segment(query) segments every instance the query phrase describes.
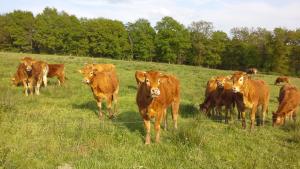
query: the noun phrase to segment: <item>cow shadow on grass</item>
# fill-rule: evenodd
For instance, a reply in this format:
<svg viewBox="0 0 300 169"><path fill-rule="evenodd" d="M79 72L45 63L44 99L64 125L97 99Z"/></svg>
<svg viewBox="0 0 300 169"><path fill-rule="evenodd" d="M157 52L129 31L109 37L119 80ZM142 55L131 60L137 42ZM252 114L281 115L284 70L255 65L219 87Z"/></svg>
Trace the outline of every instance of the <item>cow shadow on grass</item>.
<svg viewBox="0 0 300 169"><path fill-rule="evenodd" d="M125 127L131 132L139 132L140 134L144 134L144 126L143 121L139 113L138 112L130 111L126 111L128 112L123 112L119 114L117 114L116 118L113 119L113 123L120 127Z"/></svg>
<svg viewBox="0 0 300 169"><path fill-rule="evenodd" d="M88 110L92 111L98 118L98 109L97 105L95 101L86 101L88 102L80 103L74 103L72 104L72 108L77 109ZM105 116L107 114L106 111L106 105L102 103L102 110Z"/></svg>
<svg viewBox="0 0 300 169"><path fill-rule="evenodd" d="M180 108L179 112L181 117L184 118L192 118L199 114L199 111L197 107L194 106L196 105L186 103L182 103L180 104Z"/></svg>

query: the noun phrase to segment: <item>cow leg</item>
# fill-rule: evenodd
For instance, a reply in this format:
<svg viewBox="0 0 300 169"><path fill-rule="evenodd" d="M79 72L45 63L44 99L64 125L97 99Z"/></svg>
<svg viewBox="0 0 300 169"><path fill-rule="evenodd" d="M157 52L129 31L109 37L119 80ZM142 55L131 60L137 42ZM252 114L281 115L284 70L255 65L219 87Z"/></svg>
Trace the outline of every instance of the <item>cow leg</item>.
<svg viewBox="0 0 300 169"><path fill-rule="evenodd" d="M246 129L246 118L245 120L246 116L246 112L244 111L242 111L241 114L242 121L242 125L243 129Z"/></svg>
<svg viewBox="0 0 300 169"><path fill-rule="evenodd" d="M100 99L97 100L98 112L98 116L100 120L101 120L103 116L102 109L102 100Z"/></svg>
<svg viewBox="0 0 300 169"><path fill-rule="evenodd" d="M253 129L254 127L255 117L257 110L257 104L254 104L251 110L250 117L250 121L251 119L250 124L251 124L250 129Z"/></svg>
<svg viewBox="0 0 300 169"><path fill-rule="evenodd" d="M118 104L118 94L116 91L113 95L113 110L114 114L117 114L118 112L118 106L117 108Z"/></svg>
<svg viewBox="0 0 300 169"><path fill-rule="evenodd" d="M146 144L150 144L151 140L150 135L150 126L151 122L150 124L150 119L146 118L144 118L144 125L146 130L145 143Z"/></svg>
<svg viewBox="0 0 300 169"><path fill-rule="evenodd" d="M260 122L262 126L264 126L265 118L265 117L267 110L267 105L263 105L261 114L262 116L261 121Z"/></svg>
<svg viewBox="0 0 300 169"><path fill-rule="evenodd" d="M228 106L226 106L225 110L226 108L225 113L225 123L228 124L229 114L230 107Z"/></svg>
<svg viewBox="0 0 300 169"><path fill-rule="evenodd" d="M109 96L107 100L107 108L109 113L109 117L110 119L114 118L114 113L112 109L112 102L113 96Z"/></svg>
<svg viewBox="0 0 300 169"><path fill-rule="evenodd" d="M156 143L159 143L160 139L160 129L161 119L163 115L164 111L160 111L160 113L159 111L155 120L155 130L156 134L155 139Z"/></svg>
<svg viewBox="0 0 300 169"><path fill-rule="evenodd" d="M45 87L47 87L47 74L46 72L43 76L42 81Z"/></svg>
<svg viewBox="0 0 300 169"><path fill-rule="evenodd" d="M58 78L58 86L61 86L61 78Z"/></svg>
<svg viewBox="0 0 300 169"><path fill-rule="evenodd" d="M29 87L27 83L28 82L23 82L24 90L25 95L28 96L28 91Z"/></svg>
<svg viewBox="0 0 300 169"><path fill-rule="evenodd" d="M35 91L36 95L40 95L39 88L40 90L41 82L38 82L35 87Z"/></svg>
<svg viewBox="0 0 300 169"><path fill-rule="evenodd" d="M177 129L177 122L178 118L179 108L180 102L178 101L174 101L172 104L172 116L174 124L174 128Z"/></svg>
<svg viewBox="0 0 300 169"><path fill-rule="evenodd" d="M29 89L30 95L33 95L34 90L33 89L33 83L31 82L29 82L28 87L29 85Z"/></svg>
<svg viewBox="0 0 300 169"><path fill-rule="evenodd" d="M164 112L164 129L166 132L167 128L167 109L165 109Z"/></svg>

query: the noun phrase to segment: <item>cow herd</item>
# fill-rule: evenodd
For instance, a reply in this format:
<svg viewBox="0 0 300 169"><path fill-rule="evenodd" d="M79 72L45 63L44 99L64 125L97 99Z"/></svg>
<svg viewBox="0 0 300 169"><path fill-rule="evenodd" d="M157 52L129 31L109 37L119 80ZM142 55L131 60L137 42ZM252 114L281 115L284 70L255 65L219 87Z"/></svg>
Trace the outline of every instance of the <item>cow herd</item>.
<svg viewBox="0 0 300 169"><path fill-rule="evenodd" d="M257 125L264 125L265 116L268 110L270 95L269 86L265 81L254 78L257 71L254 67L245 72L239 71L233 73L232 75L213 77L207 82L205 93L205 98L200 107L201 112L210 117L216 117L221 119L222 108L225 107L225 123L232 119L235 106L237 109L238 117L242 122L242 127L246 129L246 110L250 108L250 129L253 129L256 118L258 115ZM154 141L159 142L161 121L164 121L164 130L167 126L166 115L168 106L172 108L172 116L174 127L176 130L180 103L180 81L176 76L167 74L157 71L152 70L150 71L136 71L135 76L137 84L137 89L136 102L146 130L145 143L149 145L151 140L150 133L151 119L155 117L154 127L156 136ZM98 115L101 120L103 118L102 103L105 100L109 118L114 118L117 111L117 104L119 88L119 81L114 64L85 64L79 71L83 77L83 82L90 86L98 107ZM39 95L39 90L42 85L47 86L47 77L57 77L58 81L58 85L61 85L66 81L64 64L49 64L43 61L35 60L29 57L25 57L21 59L16 72L11 82L16 86L23 85L25 95L34 94ZM278 108L272 115L273 125L280 125L284 124L286 118L292 118L295 120L298 107L300 103L300 91L295 86L291 85L288 77L282 76L276 79L275 84L286 83L280 90L278 100L279 103Z"/></svg>

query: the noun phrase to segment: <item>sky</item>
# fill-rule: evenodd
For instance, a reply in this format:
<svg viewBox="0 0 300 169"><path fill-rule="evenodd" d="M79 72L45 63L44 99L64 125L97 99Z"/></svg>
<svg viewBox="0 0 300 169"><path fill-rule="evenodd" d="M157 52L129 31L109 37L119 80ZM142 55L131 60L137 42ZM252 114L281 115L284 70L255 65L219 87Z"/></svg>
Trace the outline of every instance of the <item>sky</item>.
<svg viewBox="0 0 300 169"><path fill-rule="evenodd" d="M54 7L60 11L64 11L70 14L76 15L78 17L94 18L101 17L120 20L125 23L129 22L133 22L139 18L148 19L153 26L164 16L170 16L186 26L187 26L193 21L205 20L213 23L215 30L221 30L228 33L232 27L263 27L271 30L277 27L283 27L289 29L293 29L300 28L300 0L0 0L0 13L2 14L19 9L33 12L35 15L42 12L45 7Z"/></svg>

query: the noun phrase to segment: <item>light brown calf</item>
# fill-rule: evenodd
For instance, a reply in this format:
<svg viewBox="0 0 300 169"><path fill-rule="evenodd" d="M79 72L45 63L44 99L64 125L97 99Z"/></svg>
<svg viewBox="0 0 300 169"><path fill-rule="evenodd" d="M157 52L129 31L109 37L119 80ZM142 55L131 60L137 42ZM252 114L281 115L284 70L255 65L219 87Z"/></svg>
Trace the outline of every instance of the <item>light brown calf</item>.
<svg viewBox="0 0 300 169"><path fill-rule="evenodd" d="M160 136L160 124L163 117L165 120L165 126L166 124L166 115L167 109L170 105L172 108L172 115L174 124L174 128L177 128L177 120L179 108L180 100L180 91L179 82L175 76L169 75L164 75L157 71L146 71L148 72L136 71L138 81L139 80L140 84L138 87L136 101L141 115L144 121L144 125L146 130L145 144L150 144L150 119L155 117L155 123L156 139L155 137L156 142L159 142Z"/></svg>
<svg viewBox="0 0 300 169"><path fill-rule="evenodd" d="M47 86L47 78L48 70L49 70L48 66L45 62L41 61L36 61L29 57L24 57L26 58L21 59L21 64L23 64L25 69L26 75L26 83L23 83L23 84L25 88L25 95L28 96L28 89L29 89L31 95L34 91L38 96L40 94L39 90L42 83L44 83L45 87Z"/></svg>
<svg viewBox="0 0 300 169"><path fill-rule="evenodd" d="M243 128L246 128L246 114L245 110L248 109L246 108L251 109L250 117L251 123L250 129L253 129L254 126L255 116L258 110L258 107L262 106L262 110L260 118L260 124L264 126L264 118L265 114L268 110L269 98L270 97L268 85L263 81L261 80L256 80L250 79L248 75L244 72L236 72L232 75L233 85L233 92L240 96L241 97L236 97L236 101L238 110L242 115L242 124Z"/></svg>
<svg viewBox="0 0 300 169"><path fill-rule="evenodd" d="M281 125L285 123L286 116L287 117L292 117L295 122L296 120L296 113L300 104L300 91L294 86L287 84L283 86L282 86L280 90L279 97L279 105L277 111L273 113L272 120L273 118L273 126L277 125Z"/></svg>
<svg viewBox="0 0 300 169"><path fill-rule="evenodd" d="M48 64L49 70L47 76L47 77L51 78L53 77L57 77L58 81L58 85L60 85L64 83L65 81L65 68L64 64Z"/></svg>
<svg viewBox="0 0 300 169"><path fill-rule="evenodd" d="M100 120L103 116L102 109L102 100L106 100L108 112L109 112L109 118L113 118L117 110L117 99L119 88L119 82L116 74L115 71L105 72L100 72L95 69L92 68L91 72L85 71L82 73L84 77L83 82L89 85L97 102L97 104L99 111L99 118ZM113 105L113 109L112 111L112 107Z"/></svg>

